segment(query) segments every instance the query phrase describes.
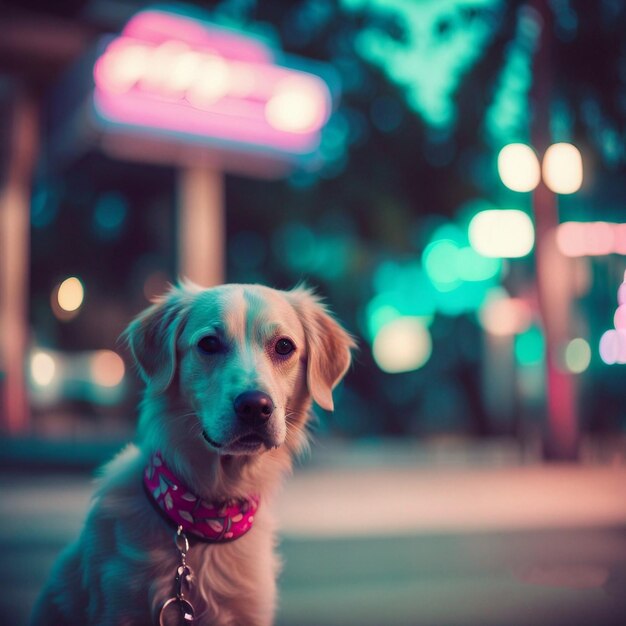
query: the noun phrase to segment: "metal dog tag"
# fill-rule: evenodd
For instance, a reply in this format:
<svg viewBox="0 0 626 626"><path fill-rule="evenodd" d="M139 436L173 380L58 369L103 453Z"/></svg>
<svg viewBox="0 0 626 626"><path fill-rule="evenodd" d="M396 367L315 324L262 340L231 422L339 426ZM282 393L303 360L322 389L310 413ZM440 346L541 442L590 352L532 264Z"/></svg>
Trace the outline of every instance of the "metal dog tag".
<svg viewBox="0 0 626 626"><path fill-rule="evenodd" d="M159 614L159 626L169 626L165 621L165 614L168 607L172 607L172 609L168 612L173 613L173 607L177 605L179 612L180 619L179 624L187 625L192 623L194 620L195 611L193 605L188 601L182 598L176 596L167 600L162 607Z"/></svg>

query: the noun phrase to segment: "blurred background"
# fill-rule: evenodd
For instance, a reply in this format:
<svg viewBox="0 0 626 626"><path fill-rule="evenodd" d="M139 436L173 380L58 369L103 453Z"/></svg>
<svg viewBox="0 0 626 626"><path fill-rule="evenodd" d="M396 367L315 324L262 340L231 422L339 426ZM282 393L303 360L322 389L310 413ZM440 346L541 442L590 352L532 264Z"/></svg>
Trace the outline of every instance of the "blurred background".
<svg viewBox="0 0 626 626"><path fill-rule="evenodd" d="M89 498L93 470L133 437L140 386L118 337L132 318L182 275L207 286L224 282L256 282L287 289L304 280L318 291L360 343L353 367L336 393L335 414L316 411L314 447L279 500L285 566L279 624L626 624L626 377L626 4L618 0L231 0L155 6L138 0L23 0L0 6L0 512L0 615L3 623L22 624L58 550L78 532Z"/></svg>

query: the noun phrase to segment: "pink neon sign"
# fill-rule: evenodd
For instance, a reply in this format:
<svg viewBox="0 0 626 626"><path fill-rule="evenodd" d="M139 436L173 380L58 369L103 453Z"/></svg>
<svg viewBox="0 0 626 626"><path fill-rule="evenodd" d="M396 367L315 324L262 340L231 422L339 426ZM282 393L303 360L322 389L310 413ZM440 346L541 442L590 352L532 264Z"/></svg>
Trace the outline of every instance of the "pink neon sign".
<svg viewBox="0 0 626 626"><path fill-rule="evenodd" d="M105 121L159 131L178 133L195 141L202 139L268 149L295 154L305 154L314 150L319 142L319 133L330 113L331 97L326 83L316 75L276 64L271 49L262 42L233 31L217 28L191 18L155 10L137 13L128 23L121 34L109 44L94 66L94 102L97 112Z"/></svg>

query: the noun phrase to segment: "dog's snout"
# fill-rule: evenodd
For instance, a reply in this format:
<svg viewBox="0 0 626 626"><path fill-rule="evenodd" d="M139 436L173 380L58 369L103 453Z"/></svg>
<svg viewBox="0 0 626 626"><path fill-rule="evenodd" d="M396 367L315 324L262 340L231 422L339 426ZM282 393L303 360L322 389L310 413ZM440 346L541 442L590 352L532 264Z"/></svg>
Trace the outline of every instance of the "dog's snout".
<svg viewBox="0 0 626 626"><path fill-rule="evenodd" d="M237 396L234 401L234 407L237 417L244 421L255 425L265 423L270 417L274 410L274 403L268 394L260 391L248 391Z"/></svg>

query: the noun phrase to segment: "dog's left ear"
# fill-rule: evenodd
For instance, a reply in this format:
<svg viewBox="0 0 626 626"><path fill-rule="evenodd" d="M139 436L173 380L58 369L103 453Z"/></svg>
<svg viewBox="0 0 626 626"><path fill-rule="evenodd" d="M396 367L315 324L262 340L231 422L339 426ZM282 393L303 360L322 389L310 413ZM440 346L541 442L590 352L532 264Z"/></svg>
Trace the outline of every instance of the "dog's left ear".
<svg viewBox="0 0 626 626"><path fill-rule="evenodd" d="M288 292L292 305L297 312L305 332L307 344L307 385L312 397L319 406L331 412L334 408L332 391L344 376L351 363L351 349L355 348L356 344L352 337L331 317L326 308L315 294L307 288L300 287Z"/></svg>
<svg viewBox="0 0 626 626"><path fill-rule="evenodd" d="M165 295L161 297L151 306L137 316L129 325L122 335L122 339L127 341L141 377L147 386L158 393L165 391L172 381L176 368L176 342L186 317L187 305L190 294L184 287L173 287Z"/></svg>

